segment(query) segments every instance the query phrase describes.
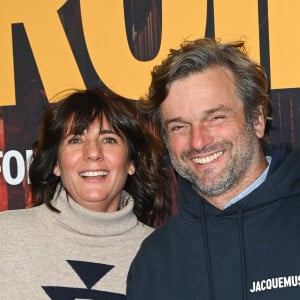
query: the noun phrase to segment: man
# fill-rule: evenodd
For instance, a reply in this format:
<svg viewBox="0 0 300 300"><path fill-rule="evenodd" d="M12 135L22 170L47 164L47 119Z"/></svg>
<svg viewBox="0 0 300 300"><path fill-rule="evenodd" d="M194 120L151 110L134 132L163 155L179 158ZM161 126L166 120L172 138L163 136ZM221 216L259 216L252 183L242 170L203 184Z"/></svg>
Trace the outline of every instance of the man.
<svg viewBox="0 0 300 300"><path fill-rule="evenodd" d="M146 300L173 299L229 300L261 299L265 300L300 299L300 152L288 154L282 147L267 154L264 139L269 103L268 86L264 70L247 56L242 43L222 44L210 38L183 43L179 49L172 50L162 64L154 68L148 98L145 103L155 122L160 128L168 149L172 163L178 174L178 192L179 212L146 239L136 257L129 272L127 294L128 299Z"/></svg>

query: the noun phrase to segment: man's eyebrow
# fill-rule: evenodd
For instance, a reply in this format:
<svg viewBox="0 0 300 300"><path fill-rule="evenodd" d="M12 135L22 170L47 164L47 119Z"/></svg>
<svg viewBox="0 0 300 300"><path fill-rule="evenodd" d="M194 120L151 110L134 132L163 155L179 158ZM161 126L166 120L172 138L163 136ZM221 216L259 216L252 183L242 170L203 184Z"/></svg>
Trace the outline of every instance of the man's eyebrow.
<svg viewBox="0 0 300 300"><path fill-rule="evenodd" d="M226 106L222 104L219 106L211 109L205 110L202 113L203 116L211 115L217 112L222 112L226 113L227 112L231 112L233 109L230 107ZM190 123L181 117L174 117L176 118L172 118L165 120L164 125L165 123L165 126L169 125L169 124L178 122L181 123Z"/></svg>
<svg viewBox="0 0 300 300"><path fill-rule="evenodd" d="M218 111L222 111L226 112L228 111L232 111L232 107L231 106L223 105L225 104L220 104L220 105L211 109L209 109L203 113L209 114L214 113Z"/></svg>
<svg viewBox="0 0 300 300"><path fill-rule="evenodd" d="M189 123L186 121L181 117L176 117L174 118L168 119L164 122L165 126L169 125L169 124L178 122L183 123Z"/></svg>
<svg viewBox="0 0 300 300"><path fill-rule="evenodd" d="M222 105L219 106L205 111L204 110L203 114L208 115L215 114L213 113L220 112L231 112L233 109L230 107L226 106L222 104Z"/></svg>

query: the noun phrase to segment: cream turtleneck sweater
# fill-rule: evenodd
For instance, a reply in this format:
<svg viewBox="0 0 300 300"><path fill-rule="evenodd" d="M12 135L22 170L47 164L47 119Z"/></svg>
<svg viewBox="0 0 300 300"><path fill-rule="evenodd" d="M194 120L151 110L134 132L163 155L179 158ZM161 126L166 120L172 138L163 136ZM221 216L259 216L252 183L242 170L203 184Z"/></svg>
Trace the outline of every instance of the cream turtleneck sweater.
<svg viewBox="0 0 300 300"><path fill-rule="evenodd" d="M124 191L122 197L122 201L126 205L115 213L101 213L85 209L67 196L63 189L58 197L52 201L53 205L62 212L57 213L50 210L44 205L28 209L4 211L0 215L0 299L80 299L125 299L126 279L129 267L142 241L154 230L138 221L133 212L134 201L132 197Z"/></svg>

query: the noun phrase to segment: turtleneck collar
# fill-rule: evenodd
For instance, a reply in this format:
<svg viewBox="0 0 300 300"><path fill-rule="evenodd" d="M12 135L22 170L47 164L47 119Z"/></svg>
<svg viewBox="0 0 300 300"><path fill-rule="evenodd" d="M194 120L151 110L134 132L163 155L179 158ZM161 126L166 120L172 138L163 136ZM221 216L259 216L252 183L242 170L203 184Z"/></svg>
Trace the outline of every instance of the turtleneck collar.
<svg viewBox="0 0 300 300"><path fill-rule="evenodd" d="M107 236L118 235L130 230L137 224L137 218L133 212L134 200L131 195L124 191L122 193L122 197L121 202L122 206L118 211L109 213L105 212L98 212L87 209L83 207L73 200L62 187L59 193L55 195L52 201L53 206L61 212L59 213L51 211L55 219L65 227L72 231L78 232L80 234L91 236Z"/></svg>

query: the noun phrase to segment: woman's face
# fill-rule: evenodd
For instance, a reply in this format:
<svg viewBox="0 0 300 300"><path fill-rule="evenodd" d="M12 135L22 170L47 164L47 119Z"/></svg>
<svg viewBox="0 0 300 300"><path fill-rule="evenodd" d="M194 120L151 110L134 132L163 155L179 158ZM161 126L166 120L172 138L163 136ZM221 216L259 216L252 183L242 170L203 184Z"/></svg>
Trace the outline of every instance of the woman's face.
<svg viewBox="0 0 300 300"><path fill-rule="evenodd" d="M60 143L58 151L58 160L53 172L56 176L60 176L62 184L75 201L84 207L91 210L105 212L112 212L118 209L122 191L126 182L128 175L134 174L135 170L133 163L128 160L128 149L127 142L114 132L107 122L104 116L101 132L98 120L94 121L87 130L80 135L66 135Z"/></svg>

